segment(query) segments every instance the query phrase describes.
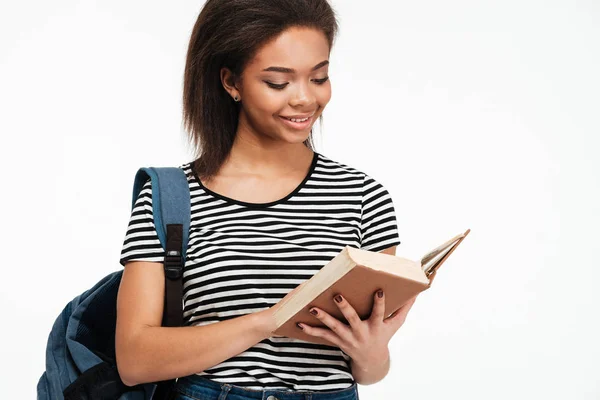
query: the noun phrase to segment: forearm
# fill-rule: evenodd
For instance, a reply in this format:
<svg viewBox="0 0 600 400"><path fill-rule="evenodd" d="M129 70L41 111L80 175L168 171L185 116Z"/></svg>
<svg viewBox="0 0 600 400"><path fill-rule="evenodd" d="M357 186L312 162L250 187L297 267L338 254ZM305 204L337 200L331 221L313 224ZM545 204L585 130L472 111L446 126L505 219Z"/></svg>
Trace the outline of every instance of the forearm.
<svg viewBox="0 0 600 400"><path fill-rule="evenodd" d="M176 327L147 327L139 331L127 344L123 362L118 364L121 377L126 384L131 386L136 384L166 380L189 375L203 371L239 354L270 336L270 332L266 327L263 313L252 313L224 321L202 326Z"/></svg>
<svg viewBox="0 0 600 400"><path fill-rule="evenodd" d="M368 385L376 383L380 381L388 374L390 366L390 361L389 350L385 361L379 361L370 365L360 366L355 363L353 359L351 362L351 366L352 374L355 380L359 384L364 385Z"/></svg>

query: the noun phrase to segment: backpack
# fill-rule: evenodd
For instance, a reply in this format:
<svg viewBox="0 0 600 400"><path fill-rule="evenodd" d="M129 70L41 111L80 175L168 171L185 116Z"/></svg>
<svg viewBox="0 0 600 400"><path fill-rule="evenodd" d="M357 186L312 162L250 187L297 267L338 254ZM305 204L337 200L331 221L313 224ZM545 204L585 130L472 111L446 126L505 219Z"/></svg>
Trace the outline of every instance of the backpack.
<svg viewBox="0 0 600 400"><path fill-rule="evenodd" d="M37 400L107 400L111 399L130 400L160 400L167 399L176 379L127 387L120 379L116 364L115 345L116 312L117 294L123 271L119 270L104 277L91 288L76 297L66 305L56 320L49 334L46 351L46 368L37 385ZM153 214L157 233L165 253L164 263L165 281L165 294L162 326L183 326L182 278L190 225L190 195L188 182L183 169L173 167L139 168L135 176L133 190L132 211L138 196L147 180L151 179Z"/></svg>

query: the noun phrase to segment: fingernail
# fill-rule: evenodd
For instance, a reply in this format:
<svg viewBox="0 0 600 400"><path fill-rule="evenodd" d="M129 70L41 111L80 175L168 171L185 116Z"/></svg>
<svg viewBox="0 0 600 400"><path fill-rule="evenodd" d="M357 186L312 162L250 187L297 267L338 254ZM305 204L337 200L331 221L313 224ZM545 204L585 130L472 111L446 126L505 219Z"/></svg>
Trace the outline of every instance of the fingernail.
<svg viewBox="0 0 600 400"><path fill-rule="evenodd" d="M341 303L342 302L342 298L341 295L336 295L338 296L334 296L336 297L334 298L337 303Z"/></svg>
<svg viewBox="0 0 600 400"><path fill-rule="evenodd" d="M317 310L313 308L313 309L310 310L310 312L311 314L317 316L315 315L319 315L318 314Z"/></svg>
<svg viewBox="0 0 600 400"><path fill-rule="evenodd" d="M297 326L301 329L303 330L304 329L302 325L299 323L297 323Z"/></svg>
<svg viewBox="0 0 600 400"><path fill-rule="evenodd" d="M381 298L383 297L383 292L384 291L380 290L377 292L378 297Z"/></svg>

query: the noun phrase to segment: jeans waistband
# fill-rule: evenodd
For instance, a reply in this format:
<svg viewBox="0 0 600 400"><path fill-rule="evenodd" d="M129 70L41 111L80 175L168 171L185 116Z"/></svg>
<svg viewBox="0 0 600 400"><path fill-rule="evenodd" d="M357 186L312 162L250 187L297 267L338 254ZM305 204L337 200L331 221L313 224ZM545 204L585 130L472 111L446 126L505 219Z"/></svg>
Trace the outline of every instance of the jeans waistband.
<svg viewBox="0 0 600 400"><path fill-rule="evenodd" d="M274 399L281 400L351 400L358 399L358 391L356 382L344 389L320 391L293 391L282 389L265 389L259 390L246 388L226 383L214 381L199 375L195 374L179 378L176 385L177 390L192 397L195 395L201 399L200 393L206 393L207 389L213 394L215 399L226 399L228 393L242 398L268 400Z"/></svg>

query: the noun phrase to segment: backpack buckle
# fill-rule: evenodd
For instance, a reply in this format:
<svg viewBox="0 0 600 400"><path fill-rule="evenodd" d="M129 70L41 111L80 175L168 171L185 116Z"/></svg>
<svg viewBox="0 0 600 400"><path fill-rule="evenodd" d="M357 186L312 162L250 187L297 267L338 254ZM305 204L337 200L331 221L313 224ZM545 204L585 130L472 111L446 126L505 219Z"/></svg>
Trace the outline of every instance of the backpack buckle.
<svg viewBox="0 0 600 400"><path fill-rule="evenodd" d="M180 251L172 250L166 253L164 260L164 266L165 276L171 280L175 280L181 278L183 273L183 266L182 259Z"/></svg>

